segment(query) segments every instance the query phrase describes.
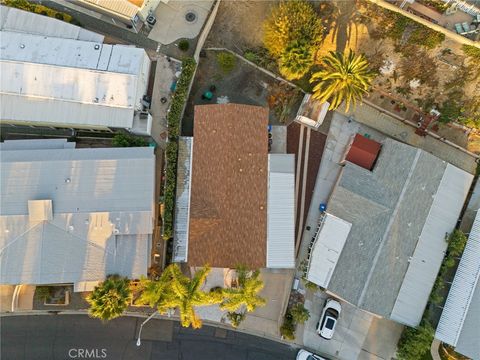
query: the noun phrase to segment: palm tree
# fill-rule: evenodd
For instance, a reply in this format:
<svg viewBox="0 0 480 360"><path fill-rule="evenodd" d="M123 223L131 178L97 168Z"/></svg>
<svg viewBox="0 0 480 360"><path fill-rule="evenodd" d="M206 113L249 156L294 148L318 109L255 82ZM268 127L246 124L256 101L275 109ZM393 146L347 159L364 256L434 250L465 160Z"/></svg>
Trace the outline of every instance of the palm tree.
<svg viewBox="0 0 480 360"><path fill-rule="evenodd" d="M348 54L333 52L326 56L322 60L322 69L311 76L310 83L317 83L313 89L313 97L322 102L331 101L330 110L338 108L343 101L346 100L346 111L348 111L351 103L355 106L357 101L361 101L362 97L368 90L374 75L369 69L369 65L364 55L360 55L356 56L351 50Z"/></svg>
<svg viewBox="0 0 480 360"><path fill-rule="evenodd" d="M202 322L195 312L195 307L208 305L220 302L220 300L217 293L202 292L201 288L205 281L207 276L210 271L210 267L206 266L195 273L192 279L184 275L177 264L172 264L167 267L158 281L154 281L143 279L142 282L143 292L140 298L140 302L155 307L161 314L165 314L171 309L178 309L180 313L180 318L182 326L186 327L201 328Z"/></svg>
<svg viewBox="0 0 480 360"><path fill-rule="evenodd" d="M220 306L222 310L225 310L231 312L241 311L244 309L249 312L254 311L257 307L266 305L266 300L258 295L258 294L264 286L263 282L259 277L261 272L258 270L252 272L248 271L243 267L240 267L236 269L238 277L238 281L239 287L237 288L224 289L223 291L224 299Z"/></svg>
<svg viewBox="0 0 480 360"><path fill-rule="evenodd" d="M106 321L113 319L122 315L122 314L130 304L131 296L130 282L127 278L121 277L118 275L109 275L104 282L95 287L93 292L87 296L86 300L90 305L89 312L90 316Z"/></svg>
<svg viewBox="0 0 480 360"><path fill-rule="evenodd" d="M301 41L294 41L290 44L289 44L284 52L280 57L279 62L279 71L286 79L291 80L298 79L304 76L309 70L313 64L313 54L312 47Z"/></svg>

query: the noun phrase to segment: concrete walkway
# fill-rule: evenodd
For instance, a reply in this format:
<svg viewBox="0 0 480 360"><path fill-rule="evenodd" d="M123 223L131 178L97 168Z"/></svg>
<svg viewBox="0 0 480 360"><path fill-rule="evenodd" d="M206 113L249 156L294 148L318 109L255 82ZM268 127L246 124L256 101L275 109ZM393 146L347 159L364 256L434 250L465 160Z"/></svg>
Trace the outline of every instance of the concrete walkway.
<svg viewBox="0 0 480 360"><path fill-rule="evenodd" d="M434 339L431 345L431 355L433 359L434 360L441 360L441 358L438 351L441 343L439 340L435 339Z"/></svg>
<svg viewBox="0 0 480 360"><path fill-rule="evenodd" d="M201 1L170 1L166 4L161 2L156 9L155 14L157 21L155 25L148 35L149 39L166 45L172 43L177 40L183 38L192 39L198 36L207 18L214 1L213 0ZM195 15L195 19L189 22L186 19L187 12Z"/></svg>

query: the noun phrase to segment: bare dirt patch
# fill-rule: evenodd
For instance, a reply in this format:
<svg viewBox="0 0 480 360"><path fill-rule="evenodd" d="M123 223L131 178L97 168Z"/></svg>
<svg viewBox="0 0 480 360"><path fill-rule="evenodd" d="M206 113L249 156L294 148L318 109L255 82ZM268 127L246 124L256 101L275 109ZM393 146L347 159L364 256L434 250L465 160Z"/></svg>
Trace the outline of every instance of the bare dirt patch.
<svg viewBox="0 0 480 360"><path fill-rule="evenodd" d="M247 49L262 46L263 32L263 22L270 13L271 7L279 2L278 1L238 0L227 0L221 2L218 11L215 22L205 43L205 47L223 47L241 53Z"/></svg>

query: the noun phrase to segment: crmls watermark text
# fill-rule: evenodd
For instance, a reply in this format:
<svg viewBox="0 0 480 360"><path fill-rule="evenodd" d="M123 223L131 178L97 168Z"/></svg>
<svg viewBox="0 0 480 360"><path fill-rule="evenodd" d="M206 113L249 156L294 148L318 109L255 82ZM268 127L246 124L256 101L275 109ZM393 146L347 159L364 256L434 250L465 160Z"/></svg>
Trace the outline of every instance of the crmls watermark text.
<svg viewBox="0 0 480 360"><path fill-rule="evenodd" d="M107 349L101 348L103 349L92 348L90 349L86 348L71 348L73 349L69 349L68 353L69 359L103 359L107 358Z"/></svg>

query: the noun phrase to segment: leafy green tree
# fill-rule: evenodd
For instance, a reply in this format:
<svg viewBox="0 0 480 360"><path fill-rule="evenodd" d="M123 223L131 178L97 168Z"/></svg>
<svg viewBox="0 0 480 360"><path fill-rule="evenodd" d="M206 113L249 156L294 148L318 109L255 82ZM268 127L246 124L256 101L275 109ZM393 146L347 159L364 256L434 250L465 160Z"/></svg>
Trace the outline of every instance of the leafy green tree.
<svg viewBox="0 0 480 360"><path fill-rule="evenodd" d="M131 295L130 283L129 279L115 275L109 275L105 281L94 288L93 292L88 295L86 299L90 305L89 312L89 316L106 321L119 317L126 310L130 303L132 294Z"/></svg>
<svg viewBox="0 0 480 360"><path fill-rule="evenodd" d="M430 323L424 320L417 328L406 327L403 332L398 344L397 355L398 360L419 360L429 351L434 337L434 330Z"/></svg>
<svg viewBox="0 0 480 360"><path fill-rule="evenodd" d="M295 323L291 314L287 312L287 313L284 318L284 320L280 328L280 333L282 337L288 340L294 340L295 338Z"/></svg>
<svg viewBox="0 0 480 360"><path fill-rule="evenodd" d="M243 267L239 267L236 269L237 273L239 286L236 288L223 289L222 293L224 298L220 306L221 309L226 311L233 312L241 310L245 310L249 312L254 311L257 307L266 305L266 300L257 294L265 287L263 282L260 278L260 271L256 270L252 272L248 271Z"/></svg>
<svg viewBox="0 0 480 360"><path fill-rule="evenodd" d="M282 1L278 6L274 7L270 15L264 24L264 45L272 55L278 58L283 54L292 41L301 41L311 48L317 46L321 39L323 28L321 21L311 4L303 0Z"/></svg>
<svg viewBox="0 0 480 360"><path fill-rule="evenodd" d="M295 305L290 309L290 313L295 323L303 324L304 323L309 319L310 315L309 311L306 309L302 303L299 303Z"/></svg>
<svg viewBox="0 0 480 360"><path fill-rule="evenodd" d="M330 110L338 108L344 100L346 103L347 112L351 104L356 105L356 103L362 99L363 95L367 93L374 75L369 69L368 62L363 55L356 55L352 50L347 54L332 52L322 59L322 69L311 76L310 83L316 83L313 89L313 97L322 102L331 101Z"/></svg>
<svg viewBox="0 0 480 360"><path fill-rule="evenodd" d="M303 42L299 41L294 41L288 45L286 49L282 54L279 60L279 71L286 79L291 80L298 79L304 76L309 70L313 64L313 56L312 49L308 45Z"/></svg>

